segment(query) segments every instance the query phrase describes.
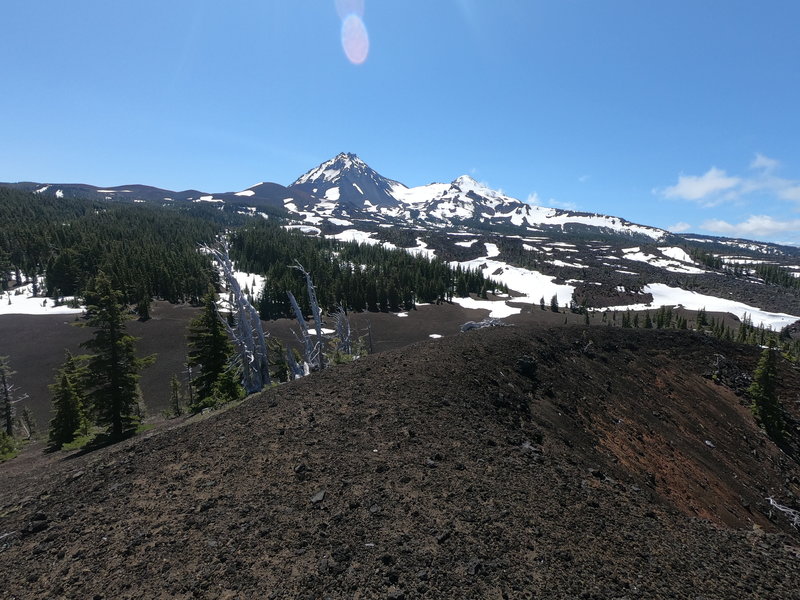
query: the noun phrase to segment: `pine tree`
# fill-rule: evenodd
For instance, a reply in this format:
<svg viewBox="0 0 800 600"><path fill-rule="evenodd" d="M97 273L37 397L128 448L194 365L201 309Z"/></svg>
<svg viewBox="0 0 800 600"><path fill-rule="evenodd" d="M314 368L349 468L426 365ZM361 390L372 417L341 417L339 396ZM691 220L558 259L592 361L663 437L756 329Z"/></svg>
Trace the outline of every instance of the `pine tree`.
<svg viewBox="0 0 800 600"><path fill-rule="evenodd" d="M151 300L147 295L142 295L136 306L136 312L139 316L139 321L146 321L150 319L150 308Z"/></svg>
<svg viewBox="0 0 800 600"><path fill-rule="evenodd" d="M190 349L188 363L190 367L199 367L199 372L191 382L197 393L193 403L192 410L197 411L201 410L205 401L211 397L215 382L229 369L233 352L233 348L224 325L220 320L217 310L215 296L210 290L203 298L203 310L199 316L190 323L188 339Z"/></svg>
<svg viewBox="0 0 800 600"><path fill-rule="evenodd" d="M751 409L758 422L763 426L768 436L777 443L781 443L784 437L785 429L785 421L777 393L777 364L776 351L772 348L766 348L762 352L756 369L754 373L753 381L747 391L752 400Z"/></svg>
<svg viewBox="0 0 800 600"><path fill-rule="evenodd" d="M209 401L210 406L216 406L241 399L245 396L245 391L241 384L237 375L232 370L228 370L220 374L220 375L213 384Z"/></svg>
<svg viewBox="0 0 800 600"><path fill-rule="evenodd" d="M550 301L550 307L551 311L557 313L559 312L559 308L557 295L553 295Z"/></svg>
<svg viewBox="0 0 800 600"><path fill-rule="evenodd" d="M183 399L183 395L181 391L181 384L177 376L174 373L170 381L170 406L172 415L176 417L181 416L182 412Z"/></svg>
<svg viewBox="0 0 800 600"><path fill-rule="evenodd" d="M71 378L64 367L59 374L59 380L50 386L52 397L52 403L55 414L50 423L48 440L50 449L58 450L65 444L72 442L81 428L82 399L77 388L77 382Z"/></svg>
<svg viewBox="0 0 800 600"><path fill-rule="evenodd" d="M156 356L139 359L135 353L135 338L126 333L125 323L129 318L121 299L122 294L113 289L107 276L101 272L96 276L93 293L97 303L88 307L89 318L86 326L95 327L94 337L81 345L96 354L89 357L87 365L87 378L92 388L88 395L97 424L109 426L111 441L120 441L123 436L137 421L139 395L138 384L141 370L153 362Z"/></svg>

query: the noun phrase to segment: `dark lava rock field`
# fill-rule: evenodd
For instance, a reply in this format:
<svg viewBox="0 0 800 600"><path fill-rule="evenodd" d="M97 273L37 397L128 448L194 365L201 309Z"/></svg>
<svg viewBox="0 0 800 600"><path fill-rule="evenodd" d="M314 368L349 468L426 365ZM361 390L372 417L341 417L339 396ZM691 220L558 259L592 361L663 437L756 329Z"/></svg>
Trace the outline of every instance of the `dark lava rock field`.
<svg viewBox="0 0 800 600"><path fill-rule="evenodd" d="M241 405L88 454L69 455L28 470L14 460L0 466L0 598L353 598L400 598L800 599L800 537L785 514L770 508L767 498L800 509L800 466L796 460L796 430L784 451L776 447L755 424L742 394L760 352L688 332L569 326L551 328L523 325L480 330L377 354L253 396ZM800 373L781 362L781 398L796 424Z"/></svg>

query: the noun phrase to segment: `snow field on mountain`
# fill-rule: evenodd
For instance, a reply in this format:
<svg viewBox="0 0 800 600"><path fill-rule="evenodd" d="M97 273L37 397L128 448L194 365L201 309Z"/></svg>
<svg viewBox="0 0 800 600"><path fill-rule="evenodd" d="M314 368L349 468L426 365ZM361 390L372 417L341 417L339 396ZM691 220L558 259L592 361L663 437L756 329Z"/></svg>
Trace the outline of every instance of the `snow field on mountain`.
<svg viewBox="0 0 800 600"><path fill-rule="evenodd" d="M699 310L704 309L710 312L727 312L735 315L742 321L747 314L752 319L752 323L757 326L762 324L766 327L777 330L797 321L800 317L782 313L773 313L739 302L698 293L668 286L664 284L654 283L644 287L643 292L653 294L653 302L649 304L624 305L604 308L598 310L607 311L620 311L631 310L638 311L658 309L663 306L680 306L689 310Z"/></svg>
<svg viewBox="0 0 800 600"><path fill-rule="evenodd" d="M680 256L683 258L663 258L640 251L639 247L627 248L623 250L623 258L633 261L644 262L656 267L664 269L671 272L681 273L698 274L706 273L706 271L697 267L692 266L693 262L685 252L679 248L659 248L659 251L665 256Z"/></svg>
<svg viewBox="0 0 800 600"><path fill-rule="evenodd" d="M681 262L692 264L696 264L689 254L683 249L678 247L663 247L658 249L661 253L668 257Z"/></svg>
<svg viewBox="0 0 800 600"><path fill-rule="evenodd" d="M492 259L488 257L485 257L463 262L451 262L450 265L454 268L459 265L463 268L480 270L484 276L507 285L509 289L523 295L510 300L516 303L538 304L542 296L547 302L553 295L557 296L559 305L568 305L572 299L574 286L554 283L555 277L545 275L539 272L511 266L506 263ZM483 301L490 305L498 305L499 302Z"/></svg>

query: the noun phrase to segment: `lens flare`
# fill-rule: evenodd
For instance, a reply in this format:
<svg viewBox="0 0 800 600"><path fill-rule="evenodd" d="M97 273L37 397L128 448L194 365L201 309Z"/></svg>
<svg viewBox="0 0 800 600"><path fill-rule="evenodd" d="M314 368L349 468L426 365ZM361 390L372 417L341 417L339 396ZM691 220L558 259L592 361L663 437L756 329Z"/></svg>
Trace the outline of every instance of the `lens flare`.
<svg viewBox="0 0 800 600"><path fill-rule="evenodd" d="M350 62L357 65L362 64L366 61L369 50L369 40L366 28L360 16L354 14L350 14L344 19L341 32L342 46L347 57Z"/></svg>

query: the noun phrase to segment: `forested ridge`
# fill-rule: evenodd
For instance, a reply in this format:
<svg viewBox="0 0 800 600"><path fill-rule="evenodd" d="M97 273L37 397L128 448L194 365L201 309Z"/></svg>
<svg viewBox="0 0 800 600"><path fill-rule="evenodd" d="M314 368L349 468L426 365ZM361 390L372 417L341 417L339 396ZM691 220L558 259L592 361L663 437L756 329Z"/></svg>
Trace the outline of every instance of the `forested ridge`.
<svg viewBox="0 0 800 600"><path fill-rule="evenodd" d="M13 279L42 275L47 296L82 296L98 273L102 271L130 305L154 298L175 302L198 302L211 284L217 286L218 276L208 255L197 250L201 245L212 244L226 231L231 239L231 254L239 270L263 274L267 283L263 290L248 290L264 319L293 316L287 293L293 292L307 312L303 276L291 267L301 263L313 276L322 308L333 311L340 305L353 310L400 310L412 308L415 303L448 300L454 295L481 294L505 288L483 277L480 272L453 268L441 260L412 255L404 251L310 237L281 227L275 215L267 220L204 204L172 205L168 206L60 198L0 187L0 284L7 288Z"/></svg>
<svg viewBox="0 0 800 600"><path fill-rule="evenodd" d="M4 225L0 234L0 276L9 271L19 280L21 273L27 276L44 275L46 292L50 296L81 295L100 271L106 272L114 288L122 292L124 301L133 303L145 298L160 298L173 302L198 300L216 276L209 259L197 251L198 243L212 243L224 226L237 222L242 218L205 206L165 207L140 204L54 198L0 187L0 220Z"/></svg>

